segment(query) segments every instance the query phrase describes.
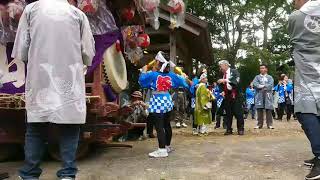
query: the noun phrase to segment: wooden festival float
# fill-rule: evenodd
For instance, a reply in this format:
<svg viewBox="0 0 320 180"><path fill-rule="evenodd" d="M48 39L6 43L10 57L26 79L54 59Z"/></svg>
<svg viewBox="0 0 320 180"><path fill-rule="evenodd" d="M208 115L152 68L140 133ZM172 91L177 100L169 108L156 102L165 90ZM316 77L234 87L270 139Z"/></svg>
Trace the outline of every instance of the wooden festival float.
<svg viewBox="0 0 320 180"><path fill-rule="evenodd" d="M180 4L176 4L171 7L166 4L160 4L160 0L110 0L109 7L116 21L117 26L121 28L122 32L122 36L119 41L113 43L104 54L103 62L97 66L91 74L86 76L87 110L87 119L86 124L82 126L79 146L77 154L78 158L84 157L90 150L90 146L94 144L121 147L132 147L128 145L118 144L111 144L113 137L126 133L130 129L137 127L144 127L145 123L139 123L125 122L120 118L132 113L133 109L128 106L123 106L124 102L131 92L137 89L131 89L130 84L138 79L132 79L132 72L138 72L139 68L153 60L155 54L160 50L170 53L171 59L177 63L182 61L187 74L192 74L192 63L195 58L203 63L208 64L213 61L213 56L211 42L208 30L208 23L184 11L184 7ZM17 151L23 147L24 141L26 115L25 108L25 100L24 93L8 94L0 93L0 162L7 160L11 157L16 155ZM50 136L48 139L48 152L55 159L59 159L59 155L56 132L54 128L49 131ZM7 59L5 48L1 46L0 53L1 62ZM12 76L16 75L20 68L24 68L24 65L11 63L9 66L16 66L17 71L13 72ZM0 63L0 70L6 65ZM182 17L176 16L180 13L184 13Z"/></svg>

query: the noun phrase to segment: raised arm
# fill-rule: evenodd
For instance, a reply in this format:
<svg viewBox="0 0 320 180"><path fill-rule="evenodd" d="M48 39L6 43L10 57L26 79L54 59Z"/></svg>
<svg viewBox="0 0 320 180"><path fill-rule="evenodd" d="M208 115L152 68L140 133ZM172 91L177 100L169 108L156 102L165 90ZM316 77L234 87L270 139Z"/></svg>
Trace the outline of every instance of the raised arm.
<svg viewBox="0 0 320 180"><path fill-rule="evenodd" d="M150 86L152 83L153 78L154 76L154 72L142 72L139 77L139 83L142 88L150 88Z"/></svg>
<svg viewBox="0 0 320 180"><path fill-rule="evenodd" d="M188 87L189 89L189 86L187 82L187 79L181 76L174 73L170 73L170 75L172 79L174 88L177 88L182 87L187 89Z"/></svg>

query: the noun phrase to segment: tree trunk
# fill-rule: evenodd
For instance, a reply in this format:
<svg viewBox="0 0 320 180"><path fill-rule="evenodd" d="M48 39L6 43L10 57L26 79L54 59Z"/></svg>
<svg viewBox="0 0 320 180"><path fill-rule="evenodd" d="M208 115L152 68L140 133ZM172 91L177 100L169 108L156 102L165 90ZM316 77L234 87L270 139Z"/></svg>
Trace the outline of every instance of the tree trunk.
<svg viewBox="0 0 320 180"><path fill-rule="evenodd" d="M270 21L270 15L272 15L268 12L270 12L270 2L271 1L267 0L265 7L265 15L263 19L263 30L264 34L263 41L263 48L267 48L268 44L268 29Z"/></svg>

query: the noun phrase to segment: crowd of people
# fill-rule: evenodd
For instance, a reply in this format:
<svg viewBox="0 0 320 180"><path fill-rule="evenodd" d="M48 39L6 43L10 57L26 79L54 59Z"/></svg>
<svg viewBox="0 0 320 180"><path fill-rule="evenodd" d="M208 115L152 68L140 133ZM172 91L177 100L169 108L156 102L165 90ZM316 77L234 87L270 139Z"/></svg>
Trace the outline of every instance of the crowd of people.
<svg viewBox="0 0 320 180"><path fill-rule="evenodd" d="M273 123L273 119L282 120L285 111L289 122L293 113L293 84L286 74L282 74L279 78L278 85L274 85L274 81L272 76L268 75L268 67L264 64L260 65L260 74L255 77L243 94L239 87L239 74L236 69L231 69L228 61L222 60L219 63L223 77L216 82L209 84L205 68L199 78L194 76L191 83L184 87L180 86L176 89L170 91L173 104L173 112L170 119L175 122L175 128L187 128L186 121L192 117L192 130L194 135L208 135L208 125L216 121L215 129L221 128L221 121L223 118L223 127L226 131L225 135L229 135L233 133L232 126L232 120L234 116L237 120L237 127L239 136L244 134L244 121L251 113L251 118L258 121L255 129L259 129L263 128L264 118L264 112L266 119L267 127L274 130ZM148 137L155 137L152 131L148 130ZM149 98L145 99L145 103L149 103L151 95ZM149 93L156 90L151 89Z"/></svg>

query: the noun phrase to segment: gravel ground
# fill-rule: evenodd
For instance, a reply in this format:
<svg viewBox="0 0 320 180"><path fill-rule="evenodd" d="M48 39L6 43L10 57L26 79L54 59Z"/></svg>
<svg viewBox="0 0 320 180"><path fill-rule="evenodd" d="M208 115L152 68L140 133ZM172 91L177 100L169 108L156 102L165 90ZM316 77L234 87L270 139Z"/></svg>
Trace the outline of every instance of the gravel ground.
<svg viewBox="0 0 320 180"><path fill-rule="evenodd" d="M288 122L275 122L275 130L261 129L263 130L254 130L255 120L248 120L246 123L246 135L241 137L236 135L224 137L222 129L217 130L213 130L213 124L209 136L204 137L192 136L190 128L184 129L174 129L174 134L173 145L175 150L167 159L148 159L147 154L156 148L156 143L155 139L142 141L126 142L135 146L131 149L125 148L97 148L86 158L78 162L80 171L79 170L78 180L157 180L193 180L197 179L202 180L261 180L265 179L290 180L302 180L308 172L307 168L302 165L303 160L313 157L310 151L309 144L302 131L299 124L295 121ZM55 173L59 166L59 162L51 161L45 161L42 166L44 171L41 180L55 180ZM9 172L13 180L17 179L16 171L22 164L21 160L13 162L0 163L0 170Z"/></svg>

